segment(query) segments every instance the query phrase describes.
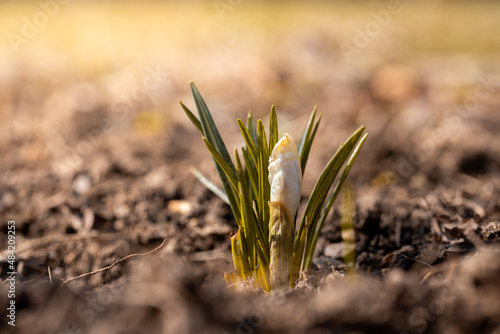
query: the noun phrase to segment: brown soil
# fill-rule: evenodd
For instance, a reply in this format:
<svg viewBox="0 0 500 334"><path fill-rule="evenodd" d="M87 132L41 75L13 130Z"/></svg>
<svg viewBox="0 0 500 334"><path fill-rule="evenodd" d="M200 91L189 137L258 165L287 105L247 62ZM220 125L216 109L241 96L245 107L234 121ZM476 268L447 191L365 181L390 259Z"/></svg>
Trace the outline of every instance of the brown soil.
<svg viewBox="0 0 500 334"><path fill-rule="evenodd" d="M57 84L45 77L18 76L2 82L1 110L3 129L0 135L0 228L1 274L0 301L2 333L419 333L500 333L500 115L500 81L493 71L499 65L489 63L483 78L493 77L491 85L483 88L475 75L461 77L463 87L449 87L441 78L452 73L478 73L464 70L464 64L435 60L412 65L392 64L389 60L360 78L338 68L338 80L321 75L313 85L290 71L293 66L269 59L252 65L263 80L234 86L222 80L199 85L230 148L244 143L237 132L236 117L244 117L248 108L260 108L259 94L277 95L281 102L290 99L290 104L278 105L279 123L297 139L315 102L324 116L310 158L303 189L304 200L310 192L319 173L342 139L363 123L370 135L349 177L355 188L356 275L347 275L342 261L338 203L329 217L318 244L315 263L296 289L266 294L254 291L232 292L224 284L223 273L232 269L229 235L236 230L229 207L199 183L188 170L193 165L212 180L217 180L214 166L197 133L176 104L157 104L148 97L123 117L116 116L109 97L90 94L101 85L98 77L83 83L67 77ZM16 220L16 328L7 325L8 289L7 232L9 220ZM175 89L168 101L182 100L193 108L186 78L171 78ZM151 254L120 260L127 255L148 252L166 241L162 247ZM64 282L71 278L110 266L105 271ZM318 59L330 50L310 48ZM471 111L466 108L475 96L477 101ZM256 116L265 117L267 111L258 109ZM66 98L72 100L71 108L61 102ZM105 119L112 122L110 129L102 124ZM482 87L479 100L475 94L477 87Z"/></svg>

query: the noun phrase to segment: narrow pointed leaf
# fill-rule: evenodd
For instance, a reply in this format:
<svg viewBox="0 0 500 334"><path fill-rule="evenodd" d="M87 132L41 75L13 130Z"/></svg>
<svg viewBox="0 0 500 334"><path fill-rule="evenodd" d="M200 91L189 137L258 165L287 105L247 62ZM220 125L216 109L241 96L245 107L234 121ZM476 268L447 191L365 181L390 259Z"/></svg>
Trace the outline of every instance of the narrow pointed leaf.
<svg viewBox="0 0 500 334"><path fill-rule="evenodd" d="M310 150L320 122L323 115L320 114L317 121L315 120L317 107L315 106L313 110L309 119L308 124L304 133L300 140L298 145L298 149L301 160L301 165L303 176L305 171Z"/></svg>
<svg viewBox="0 0 500 334"><path fill-rule="evenodd" d="M226 147L220 135L216 125L206 104L193 82L191 84L191 88L199 116L204 135L207 140L214 148L231 169L234 171L234 166ZM228 177L214 158L216 169L224 190L227 196L232 211L238 224L240 224L239 200L235 190Z"/></svg>
<svg viewBox="0 0 500 334"><path fill-rule="evenodd" d="M204 137L203 136L203 140L218 165L223 171L228 179L231 183L234 188L234 189L238 189L236 174L234 170L229 165L227 161L223 159L223 158L210 142Z"/></svg>
<svg viewBox="0 0 500 334"><path fill-rule="evenodd" d="M204 134L207 139L214 147L229 165L234 168L231 158L224 143L216 125L208 108L205 102L201 96L194 83L191 83L191 87L193 96L196 104Z"/></svg>
<svg viewBox="0 0 500 334"><path fill-rule="evenodd" d="M317 107L315 106L312 111L307 125L305 130L304 133L299 141L297 146L299 154L300 155L302 155L302 151L305 144L309 139L311 135L312 130L314 126L315 122L316 113Z"/></svg>
<svg viewBox="0 0 500 334"><path fill-rule="evenodd" d="M195 168L193 166L190 170L193 175L206 187L210 190L220 198L226 203L229 205L230 204L227 196L225 192L216 185L209 180L200 172Z"/></svg>
<svg viewBox="0 0 500 334"><path fill-rule="evenodd" d="M239 249L239 254L241 254L242 267L244 280L249 280L252 276L252 265L251 260L252 256L251 255L252 251L248 247L249 242L246 238L245 228L240 227L237 234L238 236L237 242L238 240L237 246Z"/></svg>
<svg viewBox="0 0 500 334"><path fill-rule="evenodd" d="M253 117L253 113L251 112L249 112L247 118L247 122L246 126L250 134L253 141L256 142L257 142L257 134L255 118Z"/></svg>
<svg viewBox="0 0 500 334"><path fill-rule="evenodd" d="M269 182L267 177L268 173L264 166L264 162L262 158L259 161L258 179L259 193L258 204L261 209L260 212L260 216L258 217L260 226L262 226L263 232L266 239L268 239L269 231L268 222L269 224L269 208L268 204L269 200L269 193L268 186ZM266 170L266 173L262 172Z"/></svg>
<svg viewBox="0 0 500 334"><path fill-rule="evenodd" d="M188 117L196 128L203 134L204 134L204 132L201 123L195 115L181 102L180 103L180 104L183 109Z"/></svg>
<svg viewBox="0 0 500 334"><path fill-rule="evenodd" d="M252 192L257 199L260 195L259 194L258 175L258 172L254 165L248 152L249 151L244 148L242 148L242 152L245 163L245 170L248 175L248 176L252 190Z"/></svg>
<svg viewBox="0 0 500 334"><path fill-rule="evenodd" d="M364 127L360 127L347 139L346 144L342 143L335 154L324 169L315 185L307 203L297 236L300 240L306 229L301 226L305 224L306 218L308 219L309 223L308 241L306 245L306 257L311 253L312 242L312 234L316 229L320 213L325 201L330 188L334 181L336 176L362 134L364 130Z"/></svg>
<svg viewBox="0 0 500 334"><path fill-rule="evenodd" d="M357 156L367 137L367 134L365 134L356 146L351 155L338 181L337 182L333 191L318 223L315 227L314 233L311 235L312 239L306 251L306 255L305 260L304 269L307 270L309 269L312 262L312 259L317 242L327 216L333 205L348 175Z"/></svg>
<svg viewBox="0 0 500 334"><path fill-rule="evenodd" d="M258 151L262 151L268 156L269 156L269 152L267 139L264 127L262 120L259 119L257 123L257 145Z"/></svg>
<svg viewBox="0 0 500 334"><path fill-rule="evenodd" d="M310 151L320 122L322 117L322 114L320 114L312 132L311 135L307 141L304 145L302 150L301 153L301 161L302 173L304 176L304 173L307 163Z"/></svg>
<svg viewBox="0 0 500 334"><path fill-rule="evenodd" d="M246 144L248 150L254 162L256 166L258 163L257 159L258 155L256 144L252 139L252 138L248 130L240 119L238 119L237 122Z"/></svg>
<svg viewBox="0 0 500 334"><path fill-rule="evenodd" d="M247 279L246 276L246 272L245 267L243 262L243 258L240 245L240 240L239 238L240 232L239 230L236 234L231 237L231 247L233 263L234 267L236 271L236 276L239 282L240 281L244 281Z"/></svg>
<svg viewBox="0 0 500 334"><path fill-rule="evenodd" d="M306 216L305 224L301 225L297 234L299 237L295 239L293 250L290 277L290 287L295 287L298 280L303 261L306 242L308 231L308 225L309 227L308 221ZM299 230L302 229L303 231Z"/></svg>
<svg viewBox="0 0 500 334"><path fill-rule="evenodd" d="M271 152L278 141L279 139L278 124L276 110L274 104L271 108L270 116L269 133L269 152Z"/></svg>
<svg viewBox="0 0 500 334"><path fill-rule="evenodd" d="M251 244L257 247L258 252L262 262L267 267L269 264L269 249L268 242L265 238L262 229L258 224L253 210L251 204L248 193L248 189L244 179L244 175L238 153L235 149L236 167L241 206L241 215L242 219L245 223L245 235L249 240L249 245ZM254 241L257 240L258 244Z"/></svg>
<svg viewBox="0 0 500 334"><path fill-rule="evenodd" d="M265 133L264 126L261 120L259 120L257 130L258 134L258 138L259 162L259 169L258 173L259 177L259 183L260 205L261 209L259 217L259 222L263 228L264 235L267 236L269 235L269 229L268 225L269 221L269 208L268 203L270 199L270 187L268 177L269 152L268 147L267 139Z"/></svg>

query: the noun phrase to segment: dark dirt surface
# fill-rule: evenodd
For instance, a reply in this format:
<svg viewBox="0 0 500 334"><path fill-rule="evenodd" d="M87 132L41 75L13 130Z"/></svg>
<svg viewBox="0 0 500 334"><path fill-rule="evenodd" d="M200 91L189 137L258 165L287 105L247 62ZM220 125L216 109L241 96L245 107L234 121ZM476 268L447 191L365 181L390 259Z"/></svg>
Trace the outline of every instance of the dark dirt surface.
<svg viewBox="0 0 500 334"><path fill-rule="evenodd" d="M178 123L153 137L127 136L126 131L103 134L90 154L74 168L54 169L54 156L39 152L39 138L35 134L28 137L4 139L1 188L2 234L7 235L7 219L16 219L17 270L16 284L16 332L21 333L148 333L227 332L360 333L364 332L397 333L498 333L500 314L500 259L498 246L500 238L500 161L498 151L499 133L493 123L498 122L499 90L488 100L491 105L475 112L476 119L464 119L458 127L426 152L412 138L426 138L432 130L442 125L430 115L426 126L417 128L397 111L392 115L379 114L385 125L370 131L370 139L356 163L351 177L356 189L355 229L358 277L345 276L341 253L338 207L334 209L319 240L315 265L295 290L268 294L255 292L233 293L224 286L222 273L231 269L229 234L236 229L229 209L224 203L195 180L187 167L196 166L207 175L214 175L212 161L199 144L199 138L186 122ZM328 137L342 138L355 128L348 123L335 125L344 128L332 131L332 116L326 112L308 171L317 175L335 145ZM66 279L108 266L127 255L153 249L165 239L165 245L152 254L128 259L105 271L62 284ZM91 126L74 116L72 125L78 135ZM371 97L367 87L365 102L375 109L387 104ZM1 287L2 309L6 310L8 282ZM8 262L2 262L2 280L8 278ZM421 152L421 160L410 162L416 152ZM310 191L311 181L305 180L304 193ZM2 238L2 251L6 246L6 237ZM181 148L179 137L186 139ZM234 130L226 136L238 136Z"/></svg>
<svg viewBox="0 0 500 334"><path fill-rule="evenodd" d="M340 42L326 30L311 37L307 31L282 43L289 50L286 62L268 55L247 55L245 71L223 70L226 60L214 57L211 72L200 74L199 86L230 149L244 144L237 130L236 117L244 118L249 108L265 120L270 103L277 104L279 125L298 140L314 103L324 115L311 154L303 186L303 206L320 172L340 142L363 123L370 134L349 177L354 186L356 211L354 217L357 275L347 275L342 257L339 204L335 205L318 242L314 265L295 289L268 294L254 291L232 292L226 286L222 274L232 269L229 235L237 230L228 206L196 180L189 170L192 165L213 180L217 180L214 165L200 138L176 102L181 99L194 109L186 76L175 65L161 64L170 72L169 87L161 85L121 113L109 87L120 86L127 71L135 72L138 85L145 74L136 68L83 78L76 73L61 75L57 67L37 72L37 64L21 64L8 75L0 72L0 254L1 275L0 298L0 333L443 333L447 334L500 333L500 64L497 59L474 62L458 57L395 61L390 54L360 69L339 63L341 56L331 49ZM16 327L7 325L8 292L10 287L7 238L9 220L15 220L17 273L15 277ZM316 66L312 73L293 70L304 67L303 58L336 73L332 77ZM142 254L162 245L151 254L119 260L131 254ZM94 275L77 276L110 266ZM124 90L133 92L134 82Z"/></svg>

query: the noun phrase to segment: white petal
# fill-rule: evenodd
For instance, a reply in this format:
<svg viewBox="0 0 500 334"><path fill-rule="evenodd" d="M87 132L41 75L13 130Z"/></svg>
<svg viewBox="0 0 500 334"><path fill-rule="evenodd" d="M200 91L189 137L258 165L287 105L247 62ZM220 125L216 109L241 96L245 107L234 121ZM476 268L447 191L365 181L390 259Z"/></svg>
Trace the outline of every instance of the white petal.
<svg viewBox="0 0 500 334"><path fill-rule="evenodd" d="M300 199L301 183L302 178L301 171L300 158L295 144L291 136L286 133L277 143L273 150L269 160L269 179L271 191L270 197L270 201L279 202L284 205L287 210L289 221L293 223Z"/></svg>

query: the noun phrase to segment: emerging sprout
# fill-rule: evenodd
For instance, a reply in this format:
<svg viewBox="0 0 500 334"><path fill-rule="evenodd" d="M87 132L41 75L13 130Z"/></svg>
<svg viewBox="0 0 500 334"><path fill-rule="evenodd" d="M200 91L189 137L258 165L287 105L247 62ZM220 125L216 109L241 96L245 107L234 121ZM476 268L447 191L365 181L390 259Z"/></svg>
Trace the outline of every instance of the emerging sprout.
<svg viewBox="0 0 500 334"><path fill-rule="evenodd" d="M235 289L249 286L267 291L287 286L294 287L298 281L300 271L306 271L310 268L318 238L327 216L366 138L363 125L341 144L321 174L307 202L297 230L295 232L296 214L300 199L301 181L307 162L311 146L321 119L321 114L316 120L316 108L312 112L304 134L297 145L287 133L278 141L278 124L274 105L271 109L268 136L261 120L256 121L250 112L246 124L239 119L238 124L246 145L241 149L242 157L236 149L233 161L221 137L210 112L195 85L191 82L191 87L199 117L196 117L181 101L181 106L196 128L202 133L204 142L214 159L223 190L219 189L198 172L194 172L196 177L226 202L231 208L239 229L231 238L231 249L235 270L224 275L227 285Z"/></svg>
<svg viewBox="0 0 500 334"><path fill-rule="evenodd" d="M288 286L290 279L291 262L292 258L293 248L294 224L296 212L299 204L302 177L300 159L296 146L292 138L286 133L279 141L274 148L269 160L269 167L270 199L269 203L270 211L269 233L270 253L270 283L272 289L284 286Z"/></svg>

